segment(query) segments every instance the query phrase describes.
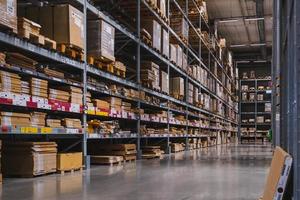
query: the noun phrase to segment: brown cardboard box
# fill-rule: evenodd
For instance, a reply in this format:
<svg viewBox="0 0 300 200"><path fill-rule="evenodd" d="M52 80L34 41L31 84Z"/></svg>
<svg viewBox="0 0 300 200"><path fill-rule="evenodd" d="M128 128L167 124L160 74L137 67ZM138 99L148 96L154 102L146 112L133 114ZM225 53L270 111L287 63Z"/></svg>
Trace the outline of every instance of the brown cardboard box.
<svg viewBox="0 0 300 200"><path fill-rule="evenodd" d="M161 49L162 54L168 57L169 57L169 49L170 45L169 40L169 36L168 32L164 29L162 29L162 42L161 47L162 45L162 51Z"/></svg>
<svg viewBox="0 0 300 200"><path fill-rule="evenodd" d="M97 58L102 57L111 61L115 61L114 50L114 46L115 40L114 42L115 33L115 29L109 24L102 20L89 20L88 23L88 39L87 44L88 54L89 56L93 56Z"/></svg>
<svg viewBox="0 0 300 200"><path fill-rule="evenodd" d="M182 37L187 40L188 40L189 26L188 22L181 16L175 14L170 16L170 23L171 27L176 33L178 35Z"/></svg>
<svg viewBox="0 0 300 200"><path fill-rule="evenodd" d="M181 45L175 45L176 49L176 64L180 67L182 68L183 62L183 52L181 47L179 46Z"/></svg>
<svg viewBox="0 0 300 200"><path fill-rule="evenodd" d="M160 84L162 92L164 92L168 94L169 94L169 77L168 73L165 72L161 70L160 73Z"/></svg>
<svg viewBox="0 0 300 200"><path fill-rule="evenodd" d="M184 96L184 79L180 77L175 77L171 79L171 86L170 84L171 90L171 94L173 95L177 95Z"/></svg>
<svg viewBox="0 0 300 200"><path fill-rule="evenodd" d="M290 155L282 149L280 147L276 147L272 161L268 177L267 176L267 181L265 186L263 195L262 200L266 200L279 199L278 196L284 194L286 180L289 176L289 171L290 173L291 166L286 164L289 159L291 164L292 159ZM284 177L285 175L285 181L283 181L282 177ZM278 194L278 191L282 191L283 192ZM281 176L283 172L284 176Z"/></svg>
<svg viewBox="0 0 300 200"><path fill-rule="evenodd" d="M83 161L82 156L82 152L78 152L74 153L58 153L57 156L57 170L63 171L66 170L78 169L82 168L82 163Z"/></svg>
<svg viewBox="0 0 300 200"><path fill-rule="evenodd" d="M175 64L177 61L177 50L175 45L174 44L170 44L170 60L174 62Z"/></svg>
<svg viewBox="0 0 300 200"><path fill-rule="evenodd" d="M17 33L17 0L0 0L0 24L13 30L13 32Z"/></svg>
<svg viewBox="0 0 300 200"><path fill-rule="evenodd" d="M62 120L62 125L67 128L74 128L78 129L82 128L81 121L80 119L65 118L63 119Z"/></svg>
<svg viewBox="0 0 300 200"><path fill-rule="evenodd" d="M34 7L28 8L24 11L25 17L41 25L41 34L54 40L58 43L69 44L73 45L82 49L83 49L84 36L83 17L83 13L69 4L60 4L62 5L48 6L38 8Z"/></svg>
<svg viewBox="0 0 300 200"><path fill-rule="evenodd" d="M148 31L149 34L150 32L152 39L152 44L153 48L158 49L156 50L161 51L161 26L158 22L154 20L150 20L148 19L142 18L141 25L144 29Z"/></svg>
<svg viewBox="0 0 300 200"><path fill-rule="evenodd" d="M3 144L2 161L2 168L4 176L18 176L30 177L50 173L56 171L56 160L57 146L55 142L7 142Z"/></svg>
<svg viewBox="0 0 300 200"><path fill-rule="evenodd" d="M157 6L160 10L162 14L162 15L166 17L167 15L167 11L166 0L157 0Z"/></svg>
<svg viewBox="0 0 300 200"><path fill-rule="evenodd" d="M101 100L97 99L94 99L93 102L95 107L100 108L98 109L102 109L109 110L110 108L110 104L106 101Z"/></svg>
<svg viewBox="0 0 300 200"><path fill-rule="evenodd" d="M182 69L185 71L187 71L188 64L188 60L186 59L188 59L186 54L184 53L183 52L182 61Z"/></svg>
<svg viewBox="0 0 300 200"><path fill-rule="evenodd" d="M105 97L104 100L108 102L110 105L111 106L121 106L122 104L122 99L115 97Z"/></svg>

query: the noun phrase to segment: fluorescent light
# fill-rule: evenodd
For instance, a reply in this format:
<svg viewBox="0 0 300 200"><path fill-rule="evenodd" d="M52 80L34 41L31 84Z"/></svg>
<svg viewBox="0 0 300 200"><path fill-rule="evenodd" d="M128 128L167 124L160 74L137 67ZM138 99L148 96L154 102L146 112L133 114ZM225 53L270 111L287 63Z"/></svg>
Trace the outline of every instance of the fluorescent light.
<svg viewBox="0 0 300 200"><path fill-rule="evenodd" d="M219 23L230 23L240 21L237 19L231 19L227 20L220 20Z"/></svg>
<svg viewBox="0 0 300 200"><path fill-rule="evenodd" d="M266 63L268 61L264 60L258 60L254 61L254 63Z"/></svg>
<svg viewBox="0 0 300 200"><path fill-rule="evenodd" d="M235 48L240 47L244 47L248 45L245 44L235 44L237 45L232 45L229 47Z"/></svg>
<svg viewBox="0 0 300 200"><path fill-rule="evenodd" d="M252 61L236 61L236 63L250 63Z"/></svg>
<svg viewBox="0 0 300 200"><path fill-rule="evenodd" d="M263 43L259 43L255 44L251 44L249 45L253 47L256 46L265 46L267 44Z"/></svg>
<svg viewBox="0 0 300 200"><path fill-rule="evenodd" d="M246 18L245 21L255 21L264 20L264 17L260 17L262 18Z"/></svg>

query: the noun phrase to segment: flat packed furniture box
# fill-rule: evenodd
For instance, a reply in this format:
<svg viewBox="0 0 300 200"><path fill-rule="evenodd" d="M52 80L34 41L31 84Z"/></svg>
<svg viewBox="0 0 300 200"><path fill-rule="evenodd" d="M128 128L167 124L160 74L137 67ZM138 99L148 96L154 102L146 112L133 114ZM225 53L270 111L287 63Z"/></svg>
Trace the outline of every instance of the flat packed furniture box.
<svg viewBox="0 0 300 200"><path fill-rule="evenodd" d="M3 146L2 157L1 162L2 160L2 171L4 176L12 176L31 177L35 176L49 173L56 172L56 167L57 145L55 142L4 142Z"/></svg>
<svg viewBox="0 0 300 200"><path fill-rule="evenodd" d="M153 20L146 19L142 19L141 24L142 27L151 35L152 39L152 47L159 51L161 51L161 26L157 21Z"/></svg>
<svg viewBox="0 0 300 200"><path fill-rule="evenodd" d="M12 30L13 32L17 33L17 0L0 0L0 26L2 26Z"/></svg>
<svg viewBox="0 0 300 200"><path fill-rule="evenodd" d="M110 61L115 61L114 51L114 47L115 29L111 25L102 20L89 20L88 23L88 37L87 35L88 40L87 43L88 55L93 57L98 58L106 59Z"/></svg>
<svg viewBox="0 0 300 200"><path fill-rule="evenodd" d="M272 161L268 177L267 176L267 181L265 186L263 195L261 199L262 200L281 200L283 199L286 186L289 176L292 164L292 157L280 147L276 147Z"/></svg>
<svg viewBox="0 0 300 200"><path fill-rule="evenodd" d="M58 153L57 156L57 170L61 171L65 171L77 169L81 169L83 161L82 152L77 152L73 153Z"/></svg>
<svg viewBox="0 0 300 200"><path fill-rule="evenodd" d="M70 45L77 48L83 49L84 41L84 27L83 23L84 17L82 12L69 4L60 4L60 5L40 7L30 7L20 11L21 14L27 18L41 25L41 34L54 40L59 44L65 44Z"/></svg>

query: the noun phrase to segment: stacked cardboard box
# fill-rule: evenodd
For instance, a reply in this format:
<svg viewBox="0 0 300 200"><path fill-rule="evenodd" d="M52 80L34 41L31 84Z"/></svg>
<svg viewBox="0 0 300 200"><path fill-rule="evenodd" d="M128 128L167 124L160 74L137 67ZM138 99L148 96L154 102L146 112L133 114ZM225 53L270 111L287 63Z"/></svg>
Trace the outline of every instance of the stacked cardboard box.
<svg viewBox="0 0 300 200"><path fill-rule="evenodd" d="M24 68L31 70L36 70L36 66L37 62L36 61L25 56L19 53L9 52L7 53L6 54L6 63L13 66Z"/></svg>
<svg viewBox="0 0 300 200"><path fill-rule="evenodd" d="M107 97L103 99L108 102L110 106L110 109L118 112L121 112L122 108L121 110L122 103L122 99L115 97Z"/></svg>
<svg viewBox="0 0 300 200"><path fill-rule="evenodd" d="M160 73L160 83L161 91L167 94L169 94L169 77L168 73L165 72L161 70Z"/></svg>
<svg viewBox="0 0 300 200"><path fill-rule="evenodd" d="M48 81L36 78L33 78L33 76L30 80L30 92L32 96L36 96L41 97L48 98Z"/></svg>
<svg viewBox="0 0 300 200"><path fill-rule="evenodd" d="M31 122L30 121L30 115L28 114L23 113L7 112L1 112L1 125L4 126L30 126Z"/></svg>
<svg viewBox="0 0 300 200"><path fill-rule="evenodd" d="M188 61L187 54L183 53L182 58L182 69L185 71L187 71L188 65Z"/></svg>
<svg viewBox="0 0 300 200"><path fill-rule="evenodd" d="M184 148L183 144L179 143L172 143L170 144L171 148L171 152L174 153L184 151L185 148Z"/></svg>
<svg viewBox="0 0 300 200"><path fill-rule="evenodd" d="M104 112L109 112L110 108L110 104L106 101L101 100L97 99L93 99L92 101L94 106L95 106L97 110L95 111Z"/></svg>
<svg viewBox="0 0 300 200"><path fill-rule="evenodd" d="M70 93L65 91L51 88L49 88L49 99L57 100L60 101L64 102L68 102L70 98Z"/></svg>
<svg viewBox="0 0 300 200"><path fill-rule="evenodd" d="M25 94L29 95L30 93L30 85L28 81L23 81L22 79L21 84L21 94Z"/></svg>
<svg viewBox="0 0 300 200"><path fill-rule="evenodd" d="M32 112L31 115L31 125L35 127L44 127L45 125L45 123L46 113L38 112Z"/></svg>
<svg viewBox="0 0 300 200"><path fill-rule="evenodd" d="M57 156L57 170L60 171L66 171L80 169L82 168L82 164L83 160L82 152L75 152L73 153L58 153Z"/></svg>
<svg viewBox="0 0 300 200"><path fill-rule="evenodd" d="M179 15L178 16L175 12L174 16L173 13L170 17L170 23L171 27L175 32L175 33L181 37L185 40L187 41L188 39L189 27L188 23L184 18Z"/></svg>
<svg viewBox="0 0 300 200"><path fill-rule="evenodd" d="M183 68L183 53L182 49L180 45L174 45L176 49L176 64L181 68Z"/></svg>
<svg viewBox="0 0 300 200"><path fill-rule="evenodd" d="M84 32L83 19L84 21L83 13L74 7L69 4L62 4L58 5L39 7L28 6L25 10L20 10L23 12L23 16L35 22L38 22L41 26L41 34L56 41L57 43L71 45L78 48L83 49L84 39Z"/></svg>
<svg viewBox="0 0 300 200"><path fill-rule="evenodd" d="M160 158L162 154L162 151L160 150L160 146L143 146L142 149L142 158L148 159L155 158Z"/></svg>
<svg viewBox="0 0 300 200"><path fill-rule="evenodd" d="M194 96L194 88L193 84L189 83L188 84L188 95L187 99L188 103L193 104Z"/></svg>
<svg viewBox="0 0 300 200"><path fill-rule="evenodd" d="M136 145L134 144L105 144L101 145L90 145L88 151L90 156L91 155L96 155L115 156L123 156L124 160L135 160L137 151L136 150Z"/></svg>
<svg viewBox="0 0 300 200"><path fill-rule="evenodd" d="M161 45L162 49L161 50L162 54L166 56L167 57L169 57L169 50L170 46L169 37L169 33L164 29L162 29L162 41L161 39L162 43Z"/></svg>
<svg viewBox="0 0 300 200"><path fill-rule="evenodd" d="M6 65L6 54L1 52L0 53L0 64L2 65Z"/></svg>
<svg viewBox="0 0 300 200"><path fill-rule="evenodd" d="M124 111L127 112L131 112L131 103L126 102L122 101L122 105L121 108L124 113Z"/></svg>
<svg viewBox="0 0 300 200"><path fill-rule="evenodd" d="M6 142L3 144L2 161L2 168L4 176L14 176L31 177L44 174L51 173L56 171L56 164L57 146L55 142Z"/></svg>
<svg viewBox="0 0 300 200"><path fill-rule="evenodd" d="M111 61L115 61L114 50L114 45L115 29L109 24L102 20L89 20L88 23L88 29L87 33L88 33L87 39L88 39L87 43L88 47L88 55L97 58L106 59Z"/></svg>
<svg viewBox="0 0 300 200"><path fill-rule="evenodd" d="M54 77L56 78L63 79L65 78L65 74L64 73L59 71L59 69L56 69L54 70L48 67L45 67L41 69L41 73L42 72L50 77Z"/></svg>
<svg viewBox="0 0 300 200"><path fill-rule="evenodd" d="M0 84L1 91L6 92L21 93L21 77L17 74L12 73L8 72L0 71L0 76L1 86Z"/></svg>
<svg viewBox="0 0 300 200"><path fill-rule="evenodd" d="M175 45L174 44L170 44L170 51L169 58L170 56L170 61L174 63L177 63L177 49Z"/></svg>
<svg viewBox="0 0 300 200"><path fill-rule="evenodd" d="M82 91L82 90L83 89L72 86L68 86L63 88L70 93L70 97L69 102L71 103L78 104L82 105L83 96Z"/></svg>
<svg viewBox="0 0 300 200"><path fill-rule="evenodd" d="M183 97L184 95L184 79L180 77L173 77L172 79L171 77L171 82L170 87L171 91L171 95L176 98Z"/></svg>
<svg viewBox="0 0 300 200"><path fill-rule="evenodd" d="M194 87L194 91L193 98L194 104L198 105L200 101L199 100L199 88L198 87Z"/></svg>
<svg viewBox="0 0 300 200"><path fill-rule="evenodd" d="M147 85L149 87L155 89L160 90L160 77L159 66L152 62L143 61L141 65L141 81Z"/></svg>
<svg viewBox="0 0 300 200"><path fill-rule="evenodd" d="M63 126L61 124L61 120L59 119L47 119L46 122L47 127L56 128L63 128Z"/></svg>
<svg viewBox="0 0 300 200"><path fill-rule="evenodd" d="M157 6L160 10L161 14L163 17L167 17L167 7L166 0L157 0Z"/></svg>
<svg viewBox="0 0 300 200"><path fill-rule="evenodd" d="M16 33L17 31L17 0L0 0L0 17L1 15L0 21L0 25L7 27L11 29Z"/></svg>
<svg viewBox="0 0 300 200"><path fill-rule="evenodd" d="M161 51L161 34L162 36L161 26L158 22L154 20L148 19L145 17L143 17L141 23L142 28L144 29L151 35L152 39L152 47L157 50L160 51Z"/></svg>
<svg viewBox="0 0 300 200"><path fill-rule="evenodd" d="M67 128L74 128L78 129L82 128L81 121L80 119L67 118L63 118L65 119L62 119L62 125Z"/></svg>

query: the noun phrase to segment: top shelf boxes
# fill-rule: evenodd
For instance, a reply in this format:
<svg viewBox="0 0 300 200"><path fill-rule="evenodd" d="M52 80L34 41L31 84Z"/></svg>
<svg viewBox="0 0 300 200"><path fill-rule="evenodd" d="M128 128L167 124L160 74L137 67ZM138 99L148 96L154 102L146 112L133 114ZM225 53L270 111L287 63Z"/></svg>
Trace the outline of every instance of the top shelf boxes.
<svg viewBox="0 0 300 200"><path fill-rule="evenodd" d="M4 27L5 28L10 29L14 32L17 33L17 1L15 0L0 0L0 26Z"/></svg>

